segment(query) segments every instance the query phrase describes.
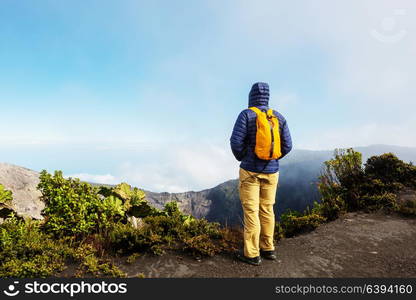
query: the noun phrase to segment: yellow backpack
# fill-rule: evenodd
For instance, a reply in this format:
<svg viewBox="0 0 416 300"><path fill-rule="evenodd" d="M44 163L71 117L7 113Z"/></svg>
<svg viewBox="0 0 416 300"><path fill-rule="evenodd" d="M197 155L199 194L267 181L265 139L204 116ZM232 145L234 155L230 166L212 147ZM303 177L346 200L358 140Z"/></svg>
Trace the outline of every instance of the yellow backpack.
<svg viewBox="0 0 416 300"><path fill-rule="evenodd" d="M279 122L277 117L273 114L273 110L269 109L267 113L262 111L256 107L250 107L250 109L255 112L257 116L256 123L257 129L256 134L256 138L255 153L260 159L267 160L272 160L277 159L281 157L281 146L279 126Z"/></svg>

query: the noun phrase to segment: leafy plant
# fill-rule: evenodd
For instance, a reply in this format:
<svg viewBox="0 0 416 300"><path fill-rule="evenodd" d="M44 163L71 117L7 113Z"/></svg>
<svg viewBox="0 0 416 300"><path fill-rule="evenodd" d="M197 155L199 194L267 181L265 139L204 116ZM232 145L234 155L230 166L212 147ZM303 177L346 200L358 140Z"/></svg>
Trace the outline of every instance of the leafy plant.
<svg viewBox="0 0 416 300"><path fill-rule="evenodd" d="M75 274L75 277L82 277L86 275L91 275L99 277L105 276L118 277L126 277L126 274L122 271L109 260L97 257L96 249L90 244L81 244L81 245L72 252L71 251L72 258L73 258L80 263Z"/></svg>
<svg viewBox="0 0 416 300"><path fill-rule="evenodd" d="M11 208L13 197L12 192L8 190L5 189L3 185L0 184L0 218L6 218L9 214L13 212L12 208Z"/></svg>
<svg viewBox="0 0 416 300"><path fill-rule="evenodd" d="M134 253L129 256L128 257L126 261L127 264L132 264L140 257L140 253L136 253L138 252Z"/></svg>
<svg viewBox="0 0 416 300"><path fill-rule="evenodd" d="M111 192L118 197L123 200L125 209L128 215L136 217L145 217L150 215L154 215L158 213L157 209L151 206L146 200L144 191L141 190L135 187L133 188L126 183L121 183L115 187Z"/></svg>
<svg viewBox="0 0 416 300"><path fill-rule="evenodd" d="M61 171L57 171L52 175L43 170L40 174L40 181L38 188L42 194L41 198L46 204L42 214L46 217L44 227L45 230L52 233L57 236L83 236L89 234L97 229L99 217L97 208L101 201L97 193L96 188L75 178L64 179Z"/></svg>
<svg viewBox="0 0 416 300"><path fill-rule="evenodd" d="M319 178L318 188L321 194L321 207L323 215L330 220L336 219L342 211L357 209L359 206L358 202L360 197L359 185L363 181L364 173L362 166L362 154L351 149L336 149L334 153L334 158L324 162L324 169Z"/></svg>
<svg viewBox="0 0 416 300"><path fill-rule="evenodd" d="M299 212L289 210L289 211L281 215L280 221L278 226L281 227L281 231L284 237L291 237L300 233L308 232L314 230L320 225L326 222L326 218L319 214L315 212L306 212L303 214Z"/></svg>
<svg viewBox="0 0 416 300"><path fill-rule="evenodd" d="M199 235L185 239L184 241L184 245L183 249L189 252L194 256L198 258L202 257L203 256L211 256L211 257L220 252L221 252L222 249L212 242L212 240L208 235L204 234L200 235Z"/></svg>
<svg viewBox="0 0 416 300"><path fill-rule="evenodd" d="M40 221L23 220L18 218L12 214L0 227L0 277L47 277L65 268L65 259L69 253L69 248L64 242L52 240L50 236L40 231Z"/></svg>
<svg viewBox="0 0 416 300"><path fill-rule="evenodd" d="M13 196L11 191L5 189L3 185L1 183L0 186L0 207L1 209L2 205L7 206L11 205L12 199L13 201Z"/></svg>
<svg viewBox="0 0 416 300"><path fill-rule="evenodd" d="M113 196L109 196L104 199L98 192L98 188L94 187L87 183L82 182L76 178L64 179L61 171L55 171L53 176L44 170L40 173L40 181L38 188L42 194L42 199L46 205L43 211L45 218L44 229L58 237L69 236L84 237L92 233L105 230L112 226L113 223L125 218L125 207L120 199Z"/></svg>
<svg viewBox="0 0 416 300"><path fill-rule="evenodd" d="M407 209L401 209L402 203L397 203L397 193L406 188L416 189L416 168L413 164L404 162L400 160L392 153L388 153L377 156L369 157L363 169L361 159L361 154L351 149L344 150L336 150L334 158L325 162L318 186L321 196L321 202L315 206L320 212L324 216L329 220L335 219L343 212L348 211L352 211L360 209L369 211L382 209L386 211L412 211Z"/></svg>
<svg viewBox="0 0 416 300"><path fill-rule="evenodd" d="M231 236L226 229L220 229L219 223L211 223L203 219L196 219L191 216L181 213L176 202L171 202L166 204L163 210L144 218L144 226L138 228L134 228L128 224L117 224L109 234L111 248L124 254L142 252L146 251L158 255L163 254L165 250L182 248L194 255L202 256L206 255L210 255L231 247L232 242L227 243L227 238Z"/></svg>
<svg viewBox="0 0 416 300"><path fill-rule="evenodd" d="M393 192L398 190L404 186L412 188L416 188L416 167L411 163L406 163L399 159L392 153L386 153L379 156L370 157L367 161L365 165L365 173L368 178L372 179L376 179L380 181Z"/></svg>

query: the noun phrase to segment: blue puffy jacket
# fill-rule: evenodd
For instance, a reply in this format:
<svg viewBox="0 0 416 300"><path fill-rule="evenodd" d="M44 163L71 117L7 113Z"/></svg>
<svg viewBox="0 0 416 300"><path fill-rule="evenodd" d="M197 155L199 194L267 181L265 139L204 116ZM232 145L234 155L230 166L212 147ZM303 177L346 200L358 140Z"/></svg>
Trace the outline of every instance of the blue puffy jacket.
<svg viewBox="0 0 416 300"><path fill-rule="evenodd" d="M239 115L234 126L230 142L232 151L236 159L241 162L240 167L246 170L259 173L276 173L279 169L279 160L263 160L258 158L254 152L256 137L256 113L249 109L244 109ZM262 110L267 110L269 101L269 87L267 83L258 82L253 85L249 94L249 102L248 107L257 107ZM290 152L292 148L292 142L290 132L286 120L281 114L274 110L273 109L274 115L279 119L279 124L281 143L281 150L282 154L281 158Z"/></svg>

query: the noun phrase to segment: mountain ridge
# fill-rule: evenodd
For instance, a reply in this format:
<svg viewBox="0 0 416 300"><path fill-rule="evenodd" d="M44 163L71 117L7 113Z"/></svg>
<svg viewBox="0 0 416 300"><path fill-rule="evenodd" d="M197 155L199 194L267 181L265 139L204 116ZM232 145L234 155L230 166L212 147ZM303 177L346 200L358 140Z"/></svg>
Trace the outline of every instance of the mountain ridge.
<svg viewBox="0 0 416 300"><path fill-rule="evenodd" d="M280 169L279 186L277 193L275 212L277 217L286 210L291 209L302 211L308 207L312 207L314 201L319 201L319 194L316 185L319 174L325 161L333 157L334 150L314 150L294 149L289 155L282 160ZM239 201L238 188L238 179L232 179L219 184L211 188L198 191L191 191L180 193L164 193L147 192L148 197L152 203L157 203L158 207L162 207L165 202L163 199L173 199L179 202L181 208L185 213L189 213L199 217L204 217L211 221L215 221L225 224L241 224L242 220L242 209ZM401 159L405 161L416 161L416 148L381 144L377 144L364 147L354 147L355 150L362 153L364 163L370 157L374 155L379 155L388 152L393 152ZM210 203L211 207L208 214L201 213L203 210L194 205L197 199L207 205ZM197 211L193 210L195 206Z"/></svg>
<svg viewBox="0 0 416 300"><path fill-rule="evenodd" d="M327 150L308 150L296 149L282 160L275 209L277 217L287 209L292 209L302 211L319 199L319 194L316 186L316 182L324 161L330 159L333 155L333 151ZM177 201L180 208L184 213L190 214L198 218L205 218L209 221L215 221L224 224L234 225L242 223L242 212L238 190L238 179L231 179L213 187L198 191L188 191L180 193L173 193L163 192L159 193L145 190L147 200L157 208L162 208L166 202ZM30 216L37 219L41 218L40 214L44 204L39 200L40 192L36 190L39 172L10 164L0 163L0 183L5 185L6 189L12 190L14 195L14 207L18 214ZM363 163L368 157L388 152L393 152L401 159L405 161L416 161L416 148L390 145L371 145L367 147L359 147L353 148L363 154Z"/></svg>

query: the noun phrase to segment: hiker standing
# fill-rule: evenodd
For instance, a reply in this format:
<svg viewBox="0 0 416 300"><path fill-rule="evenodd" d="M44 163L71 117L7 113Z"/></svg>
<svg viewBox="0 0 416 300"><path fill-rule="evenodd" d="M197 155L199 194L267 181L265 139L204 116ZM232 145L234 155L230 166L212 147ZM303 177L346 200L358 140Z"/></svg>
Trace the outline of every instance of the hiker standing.
<svg viewBox="0 0 416 300"><path fill-rule="evenodd" d="M279 160L292 150L292 142L288 126L284 117L276 111L269 108L269 87L267 83L259 82L254 84L250 90L248 108L242 111L236 120L230 141L232 151L236 159L241 162L239 172L239 193L244 215L244 251L236 256L243 261L258 266L261 262L260 256L267 259L276 259L273 237L274 236L275 218L273 208L275 202L279 173Z"/></svg>

